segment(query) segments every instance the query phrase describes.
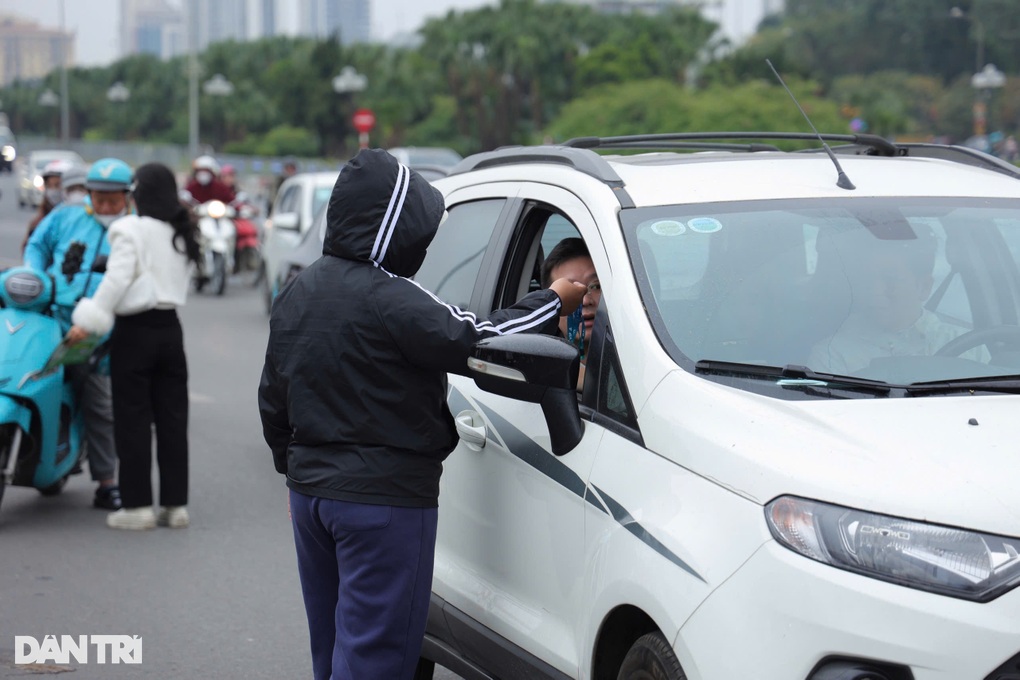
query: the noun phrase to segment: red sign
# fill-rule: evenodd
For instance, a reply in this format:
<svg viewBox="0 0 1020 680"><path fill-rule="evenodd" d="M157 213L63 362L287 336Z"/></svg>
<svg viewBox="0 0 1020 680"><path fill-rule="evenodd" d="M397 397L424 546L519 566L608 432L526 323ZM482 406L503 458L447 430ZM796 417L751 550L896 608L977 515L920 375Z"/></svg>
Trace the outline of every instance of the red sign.
<svg viewBox="0 0 1020 680"><path fill-rule="evenodd" d="M355 128L358 132L365 133L369 132L374 128L376 121L374 113L368 109L359 109L354 113L352 121Z"/></svg>

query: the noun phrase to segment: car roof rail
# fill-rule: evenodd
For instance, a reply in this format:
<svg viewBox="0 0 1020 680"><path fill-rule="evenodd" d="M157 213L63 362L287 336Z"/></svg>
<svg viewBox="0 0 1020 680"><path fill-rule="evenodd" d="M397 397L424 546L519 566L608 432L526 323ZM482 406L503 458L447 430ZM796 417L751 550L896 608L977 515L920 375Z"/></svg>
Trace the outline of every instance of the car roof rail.
<svg viewBox="0 0 1020 680"><path fill-rule="evenodd" d="M608 137L581 137L570 139L562 144L567 147L591 149L648 149L659 148L666 150L679 148L711 150L722 148L754 152L765 151L778 151L776 147L766 144L734 144L724 147L719 147L719 140L793 140L818 142L820 138L827 141L845 142L867 148L872 153L883 155L897 155L898 146L880 136L867 134L817 134L802 132L788 132L740 131L736 132L690 132L649 134ZM703 140L718 140L713 143L699 143Z"/></svg>
<svg viewBox="0 0 1020 680"><path fill-rule="evenodd" d="M897 143L901 156L928 158L945 160L990 170L1015 178L1020 179L1020 168L1004 160L973 148L956 145L947 145L917 142L919 143Z"/></svg>
<svg viewBox="0 0 1020 680"><path fill-rule="evenodd" d="M493 167L526 163L548 163L568 166L593 177L616 189L622 189L624 182L605 159L589 150L556 145L541 145L539 146L520 146L504 147L491 151L478 153L465 158L450 170L449 174L454 175L475 170Z"/></svg>

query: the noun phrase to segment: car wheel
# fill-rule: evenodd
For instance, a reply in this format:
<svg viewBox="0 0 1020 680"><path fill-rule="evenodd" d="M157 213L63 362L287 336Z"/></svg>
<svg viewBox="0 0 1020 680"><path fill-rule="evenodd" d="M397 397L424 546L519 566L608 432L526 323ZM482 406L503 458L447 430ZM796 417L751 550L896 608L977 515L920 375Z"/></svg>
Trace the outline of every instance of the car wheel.
<svg viewBox="0 0 1020 680"><path fill-rule="evenodd" d="M624 659L616 680L685 680L686 676L675 654L670 646L660 633L656 632L647 634L639 638L631 647Z"/></svg>

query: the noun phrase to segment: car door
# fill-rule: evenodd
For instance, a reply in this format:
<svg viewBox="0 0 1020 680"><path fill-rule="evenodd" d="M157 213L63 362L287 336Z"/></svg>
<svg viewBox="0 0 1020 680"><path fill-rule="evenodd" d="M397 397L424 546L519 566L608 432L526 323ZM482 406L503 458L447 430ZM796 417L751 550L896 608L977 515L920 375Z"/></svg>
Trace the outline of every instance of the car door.
<svg viewBox="0 0 1020 680"><path fill-rule="evenodd" d="M551 454L548 429L540 406L481 391L469 377L450 375L449 403L462 438L444 466L434 591L450 606L447 617L465 617L461 635L475 638L460 641L481 658L472 659L506 678L575 677L581 662L579 637L586 596L583 590L584 529L586 482L605 429L587 422L581 444L561 458ZM523 184L505 226L492 243L491 264L478 279L475 311L481 314L508 304L536 286L535 257L543 231L560 233L560 237L580 233L592 247L600 247L594 220L582 203L570 193L551 186ZM503 655L508 647L526 664L507 664Z"/></svg>
<svg viewBox="0 0 1020 680"><path fill-rule="evenodd" d="M274 287L279 284L280 260L299 243L301 238L299 209L302 192L302 187L299 180L291 180L283 185L274 205L271 217L267 221L267 228L265 233L264 256L266 267L267 283L270 287L274 296L277 292Z"/></svg>

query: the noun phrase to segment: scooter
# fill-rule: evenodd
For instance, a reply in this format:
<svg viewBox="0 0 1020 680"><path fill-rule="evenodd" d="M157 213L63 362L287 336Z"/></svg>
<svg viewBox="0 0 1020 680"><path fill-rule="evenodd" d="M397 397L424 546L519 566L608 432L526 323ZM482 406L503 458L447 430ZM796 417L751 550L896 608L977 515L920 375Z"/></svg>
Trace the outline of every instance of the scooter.
<svg viewBox="0 0 1020 680"><path fill-rule="evenodd" d="M237 214L235 221L236 241L233 274L254 273L251 285L255 286L260 282L262 267L262 263L259 230L253 219L258 213L258 209L247 201L247 197L243 192L238 194L233 204Z"/></svg>
<svg viewBox="0 0 1020 680"><path fill-rule="evenodd" d="M236 213L235 208L216 199L199 205L194 208L198 220L203 261L195 276L195 289L200 292L207 287L217 295L223 295L226 288L228 273L234 270L234 256L237 234L234 220Z"/></svg>
<svg viewBox="0 0 1020 680"><path fill-rule="evenodd" d="M71 383L65 380L63 365L44 372L49 357L61 342L63 332L59 322L50 312L54 296L54 282L49 276L26 267L14 267L0 273L0 379L0 500L8 484L36 488L44 496L59 495L68 478L84 459L83 417L75 398Z"/></svg>

